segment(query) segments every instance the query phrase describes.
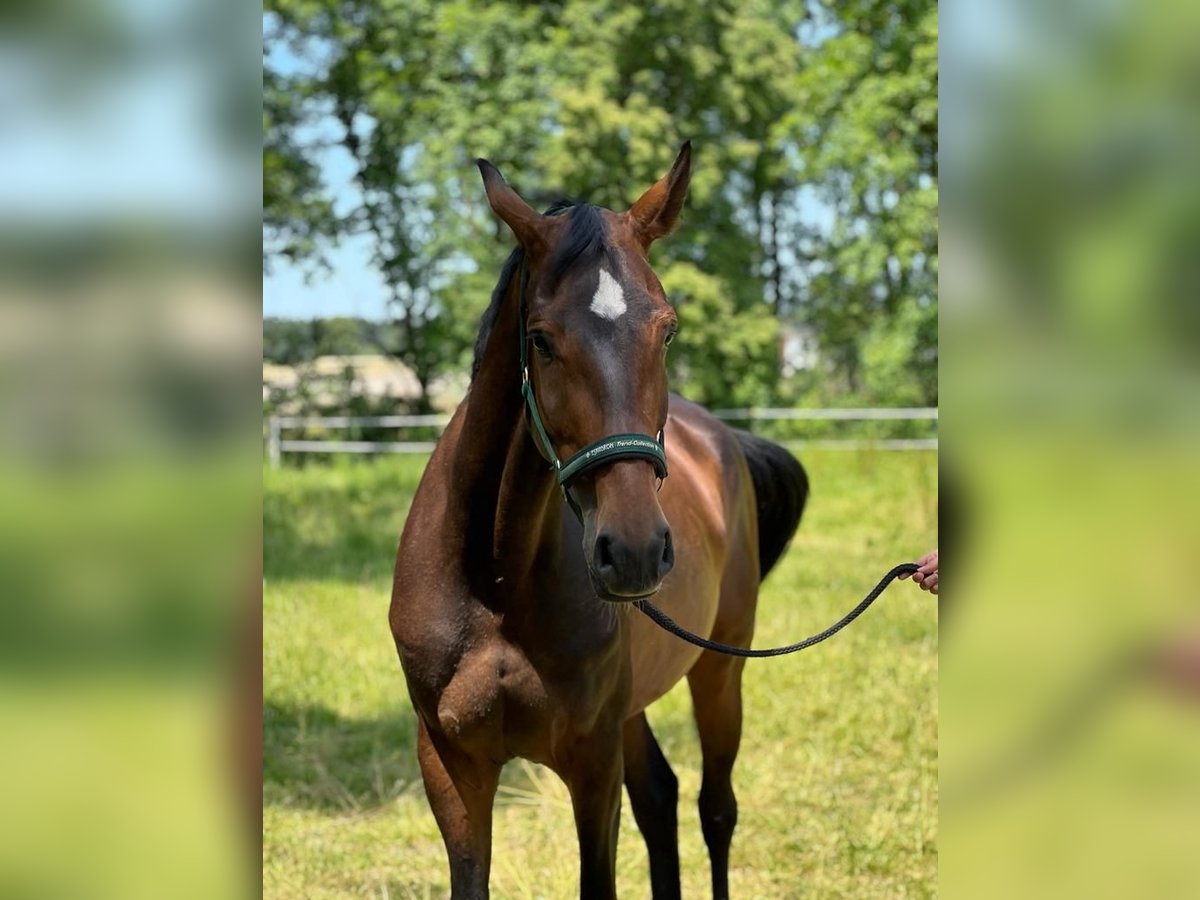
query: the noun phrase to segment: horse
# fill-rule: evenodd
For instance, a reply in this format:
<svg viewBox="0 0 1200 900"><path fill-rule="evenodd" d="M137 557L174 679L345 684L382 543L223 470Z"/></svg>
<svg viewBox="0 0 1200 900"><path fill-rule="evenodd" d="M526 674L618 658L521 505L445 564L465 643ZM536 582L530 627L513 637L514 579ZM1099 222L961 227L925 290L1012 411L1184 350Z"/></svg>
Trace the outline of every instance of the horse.
<svg viewBox="0 0 1200 900"><path fill-rule="evenodd" d="M704 760L699 809L715 898L727 897L729 853L738 810L731 778L742 732L742 660L698 649L656 629L630 605L649 596L679 624L715 640L749 647L760 581L781 556L798 525L808 494L808 475L784 448L727 426L700 407L667 392L666 356L679 321L647 259L651 244L674 229L684 203L691 172L691 142L683 144L670 170L622 214L581 202L561 202L538 214L488 161L477 160L488 203L517 238L480 325L469 389L440 438L414 496L397 552L389 622L418 724L417 753L428 800L448 853L452 898L488 897L493 803L502 766L517 756L545 765L564 781L570 795L578 839L581 897L614 898L617 836L623 783L649 852L653 897L678 897L677 780L651 730L644 710L686 676Z"/></svg>

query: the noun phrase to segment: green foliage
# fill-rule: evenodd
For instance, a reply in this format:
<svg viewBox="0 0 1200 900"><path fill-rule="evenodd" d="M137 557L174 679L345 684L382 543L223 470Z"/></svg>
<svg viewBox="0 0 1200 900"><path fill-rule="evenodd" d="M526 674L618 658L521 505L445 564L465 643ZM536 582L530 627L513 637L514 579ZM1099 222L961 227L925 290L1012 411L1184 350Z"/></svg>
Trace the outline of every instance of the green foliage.
<svg viewBox="0 0 1200 900"><path fill-rule="evenodd" d="M372 263L386 286L394 323L389 346L427 386L436 374L461 366L511 236L488 211L471 160L490 157L535 206L567 194L621 210L665 171L684 137L695 141L694 177L681 233L656 250L656 266L664 282L686 291L675 384L683 393L720 406L780 397L776 318L807 325L818 335L825 365L819 374L845 394L863 389L864 343L875 330L897 327L902 306L917 300L936 313L937 110L936 5L930 0L824 7L804 2L705 4L676 0L641 5L592 0L545 4L467 0L267 0L265 22L267 59L265 223L271 252L316 259L325 235L366 235ZM348 165L352 185L338 192L315 176L332 158ZM936 357L922 344L911 365L935 372ZM936 378L921 372L922 402L936 402Z"/></svg>
<svg viewBox="0 0 1200 900"><path fill-rule="evenodd" d="M738 315L731 298L718 279L704 273L692 263L677 262L661 271L661 280L668 295L677 306L680 324L680 334L688 337L672 344L669 358L671 384L686 385L688 398L713 407L766 405L773 399L770 390L777 371L776 340L779 324L766 308L760 305Z"/></svg>
<svg viewBox="0 0 1200 900"><path fill-rule="evenodd" d="M321 259L321 252L338 233L341 225L333 211L333 202L323 191L319 163L302 145L297 131L304 123L307 112L294 93L294 82L264 65L263 78L263 187L264 263L268 268L274 258L281 257L296 262Z"/></svg>
<svg viewBox="0 0 1200 900"><path fill-rule="evenodd" d="M796 82L799 100L785 124L798 143L807 179L836 214L828 235L809 241L811 265L803 268L806 283L800 292L804 319L813 326L844 392L858 394L870 380L867 392L876 402L936 404L937 176L937 11L935 4L867 2L831 5L842 28L822 44ZM914 395L907 384L896 385L896 397L884 379L898 367L889 363L871 374L864 352L870 344L874 361L882 361L880 342L909 347L908 367L920 391ZM911 312L915 304L921 311L919 328Z"/></svg>
<svg viewBox="0 0 1200 900"><path fill-rule="evenodd" d="M283 365L293 365L327 355L344 356L358 354L377 353L384 326L358 318L346 317L317 318L310 320L297 320L268 317L263 320L263 360Z"/></svg>
<svg viewBox="0 0 1200 900"><path fill-rule="evenodd" d="M907 297L902 303L889 327L883 327L881 321L871 328L862 344L863 397L864 405L887 403L906 406L921 406L937 396L937 364L936 351L937 331L936 310Z"/></svg>

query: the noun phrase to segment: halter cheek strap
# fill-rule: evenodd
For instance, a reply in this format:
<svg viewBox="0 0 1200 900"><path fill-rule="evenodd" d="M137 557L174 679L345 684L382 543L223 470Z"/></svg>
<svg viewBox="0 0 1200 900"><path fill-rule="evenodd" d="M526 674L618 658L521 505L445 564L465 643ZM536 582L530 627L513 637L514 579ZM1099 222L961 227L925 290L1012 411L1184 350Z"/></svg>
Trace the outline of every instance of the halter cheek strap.
<svg viewBox="0 0 1200 900"><path fill-rule="evenodd" d="M528 278L526 263L522 260L520 284L519 333L520 347L521 389L540 450L552 464L559 486L572 508L579 516L579 511L568 492L571 481L590 470L621 459L644 459L652 463L659 478L666 478L668 473L664 444L664 434L661 429L656 438L636 433L625 433L607 436L587 445L564 462L557 455L540 415L533 386L529 376L526 324L526 293Z"/></svg>

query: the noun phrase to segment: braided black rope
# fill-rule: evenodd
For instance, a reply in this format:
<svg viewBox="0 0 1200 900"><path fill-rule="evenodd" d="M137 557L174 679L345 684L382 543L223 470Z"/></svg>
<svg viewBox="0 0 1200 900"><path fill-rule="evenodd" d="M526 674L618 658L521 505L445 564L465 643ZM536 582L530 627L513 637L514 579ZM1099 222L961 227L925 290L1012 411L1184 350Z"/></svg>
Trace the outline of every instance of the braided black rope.
<svg viewBox="0 0 1200 900"><path fill-rule="evenodd" d="M688 642L705 649L730 655L754 658L770 657L788 654L808 648L831 637L861 615L882 593L891 582L900 575L915 573L920 567L914 563L904 563L893 567L858 605L841 619L823 631L796 643L774 648L755 650L735 647L706 639L686 630L647 600L636 601L633 605L663 629Z"/></svg>

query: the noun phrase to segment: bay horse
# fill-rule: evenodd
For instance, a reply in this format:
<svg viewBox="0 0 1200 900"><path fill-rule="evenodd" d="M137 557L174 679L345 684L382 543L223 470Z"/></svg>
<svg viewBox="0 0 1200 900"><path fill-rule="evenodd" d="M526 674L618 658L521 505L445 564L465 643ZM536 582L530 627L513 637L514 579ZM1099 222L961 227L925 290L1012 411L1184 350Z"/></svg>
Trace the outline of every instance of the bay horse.
<svg viewBox="0 0 1200 900"><path fill-rule="evenodd" d="M678 319L646 257L651 244L674 229L690 178L690 142L667 173L622 214L584 203L560 203L539 215L487 160L478 160L488 202L520 243L505 265L478 334L471 385L433 453L415 495L398 548L389 621L418 721L417 751L428 800L447 848L453 898L488 897L493 802L503 764L519 756L552 768L569 789L579 843L581 897L613 898L622 782L648 848L653 897L678 897L677 781L648 724L645 709L686 675L704 760L699 806L715 897L727 897L729 849L738 813L731 777L742 730L741 680L744 660L700 650L673 637L631 610L630 602L650 596L676 621L702 636L749 647L760 581L779 558L797 527L809 491L805 470L784 448L727 427L700 407L668 393L665 359Z"/></svg>

